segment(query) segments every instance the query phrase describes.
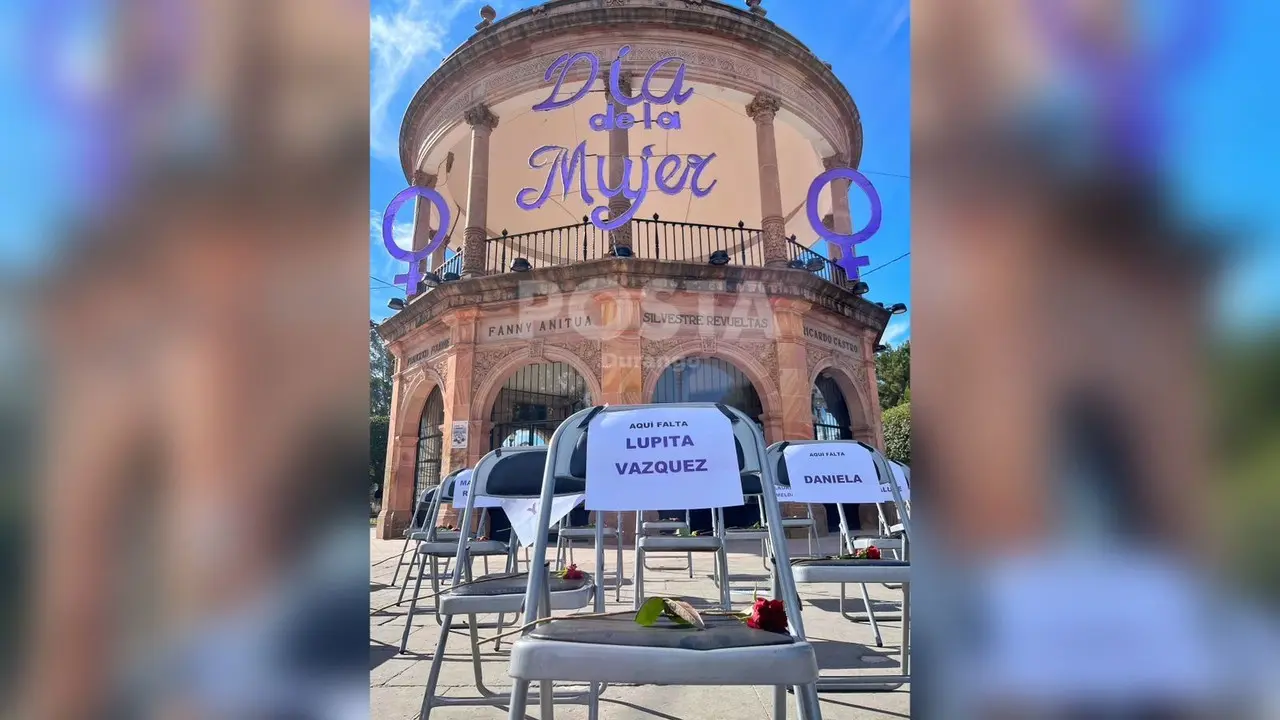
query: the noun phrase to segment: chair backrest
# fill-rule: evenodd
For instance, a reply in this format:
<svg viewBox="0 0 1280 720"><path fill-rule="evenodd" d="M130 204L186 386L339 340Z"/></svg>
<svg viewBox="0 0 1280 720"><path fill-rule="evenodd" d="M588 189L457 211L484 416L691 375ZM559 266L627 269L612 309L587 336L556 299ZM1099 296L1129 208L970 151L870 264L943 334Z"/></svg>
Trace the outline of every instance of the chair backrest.
<svg viewBox="0 0 1280 720"><path fill-rule="evenodd" d="M543 479L548 459L548 448L544 446L499 447L484 456L477 465L472 477L472 485L478 495L504 499L540 497L542 491ZM557 477L555 496L582 493L583 479L565 475Z"/></svg>
<svg viewBox="0 0 1280 720"><path fill-rule="evenodd" d="M838 448L846 447L859 454L860 458L869 457L874 468L880 492L873 496L871 500L851 499L845 502L890 502L896 507L905 531L909 536L909 505L904 500L889 460L880 452L871 446L856 440L800 440L775 443L768 448L767 461L773 470L780 484L790 486L792 482L787 464L785 450L790 447L810 445ZM830 499L822 502L835 502L838 500ZM806 502L802 497L796 501Z"/></svg>
<svg viewBox="0 0 1280 720"><path fill-rule="evenodd" d="M557 482L561 476L583 480L584 489L589 490L591 480L585 476L594 463L588 463L586 437L592 420L602 413L625 413L638 410L660 409L677 419L684 412L689 420L706 422L705 410L709 408L723 414L729 421L736 448L738 470L741 484L752 484L764 501L766 515L780 518L772 470L766 461L766 449L761 428L742 411L715 403L675 403L671 404L595 407L576 413L558 426L547 448L548 455L541 496L543 507L535 533L535 544L531 567L541 567L546 563L547 532L550 521L549 502L558 489ZM800 603L792 575L786 536L779 522L769 528L775 555L775 567L782 598L791 608L798 608ZM524 602L526 624L537 617L547 579L540 573L533 573ZM792 628L799 637L805 637L800 613L792 614ZM603 544L599 542L602 523L597 523L597 562L602 564ZM596 611L603 611L603 594L596 592ZM676 498L654 498L670 508L669 501ZM685 463L686 458L674 453L673 460ZM606 508L616 510L631 510L640 508ZM639 475L636 481L643 481L644 475ZM689 412L695 409L703 410L699 413Z"/></svg>

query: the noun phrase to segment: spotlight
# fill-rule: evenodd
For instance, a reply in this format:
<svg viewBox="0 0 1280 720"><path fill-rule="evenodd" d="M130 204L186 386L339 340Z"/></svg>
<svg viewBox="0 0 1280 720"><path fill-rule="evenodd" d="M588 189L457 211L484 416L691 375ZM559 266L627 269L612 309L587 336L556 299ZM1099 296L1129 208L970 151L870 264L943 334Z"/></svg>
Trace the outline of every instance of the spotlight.
<svg viewBox="0 0 1280 720"><path fill-rule="evenodd" d="M904 303L898 302L888 308L891 313L895 315L906 313L908 308Z"/></svg>
<svg viewBox="0 0 1280 720"><path fill-rule="evenodd" d="M728 264L730 261L730 257L726 250L721 249L713 252L710 256L708 261L711 265L720 266Z"/></svg>
<svg viewBox="0 0 1280 720"><path fill-rule="evenodd" d="M512 261L511 270L515 272L527 272L531 270L532 266L526 258L520 257Z"/></svg>
<svg viewBox="0 0 1280 720"><path fill-rule="evenodd" d="M853 285L851 289L854 294L858 296L862 296L869 292L869 285L862 281L858 281Z"/></svg>
<svg viewBox="0 0 1280 720"><path fill-rule="evenodd" d="M441 278L433 272L428 272L423 274L420 281L421 285L428 289L438 287L441 282Z"/></svg>
<svg viewBox="0 0 1280 720"><path fill-rule="evenodd" d="M788 267L793 269L802 270L807 270L807 265L805 261L797 258L792 260L788 263Z"/></svg>
<svg viewBox="0 0 1280 720"><path fill-rule="evenodd" d="M614 257L623 258L628 258L634 255L630 246L616 245L612 248L611 253Z"/></svg>
<svg viewBox="0 0 1280 720"><path fill-rule="evenodd" d="M459 280L460 278L459 274L455 272L446 272L442 278L442 282L451 282Z"/></svg>
<svg viewBox="0 0 1280 720"><path fill-rule="evenodd" d="M405 306L404 300L400 298L393 298L388 301L388 308L397 311L403 310Z"/></svg>
<svg viewBox="0 0 1280 720"><path fill-rule="evenodd" d="M873 351L877 353L886 351L891 349L889 345L883 344L876 344Z"/></svg>
<svg viewBox="0 0 1280 720"><path fill-rule="evenodd" d="M825 264L822 258L816 255L809 258L805 265L805 269L814 273L819 272L824 269Z"/></svg>
<svg viewBox="0 0 1280 720"><path fill-rule="evenodd" d="M887 309L883 302L874 303L879 307L883 309Z"/></svg>

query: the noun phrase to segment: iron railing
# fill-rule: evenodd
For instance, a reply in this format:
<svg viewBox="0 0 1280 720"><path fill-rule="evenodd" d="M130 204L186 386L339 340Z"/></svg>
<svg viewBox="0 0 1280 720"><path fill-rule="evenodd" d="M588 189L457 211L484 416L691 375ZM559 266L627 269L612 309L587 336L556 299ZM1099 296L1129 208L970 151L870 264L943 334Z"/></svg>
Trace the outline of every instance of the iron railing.
<svg viewBox="0 0 1280 720"><path fill-rule="evenodd" d="M505 229L501 235L487 240L485 271L491 274L511 271L513 262L518 258L524 258L532 269L567 264L604 257L608 252L608 233L599 229L584 216L583 222L566 226L511 235Z"/></svg>
<svg viewBox="0 0 1280 720"><path fill-rule="evenodd" d="M794 235L788 239L788 250L789 258L793 261L798 260L808 265L816 267L820 261L821 265L819 269L810 272L834 284L844 287L847 283L847 273L844 268L827 258L797 242Z"/></svg>
<svg viewBox="0 0 1280 720"><path fill-rule="evenodd" d="M736 227L719 226L661 220L655 213L651 219L636 219L632 221L632 250L636 257L660 260L687 261L701 264L707 262L714 251L723 250L728 253L730 262L746 266L764 266L762 233L759 229L747 228L740 220Z"/></svg>
<svg viewBox="0 0 1280 720"><path fill-rule="evenodd" d="M462 273L463 263L463 252L458 252L437 267L432 272L438 277L443 278L445 274L451 272L456 274L460 277Z"/></svg>

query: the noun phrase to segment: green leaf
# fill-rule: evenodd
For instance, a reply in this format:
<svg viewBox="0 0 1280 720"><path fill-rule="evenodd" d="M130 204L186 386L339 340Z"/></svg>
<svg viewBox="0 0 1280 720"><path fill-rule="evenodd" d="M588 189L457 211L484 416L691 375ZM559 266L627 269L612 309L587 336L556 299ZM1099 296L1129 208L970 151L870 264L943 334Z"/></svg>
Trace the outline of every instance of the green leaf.
<svg viewBox="0 0 1280 720"><path fill-rule="evenodd" d="M705 623L698 612L686 601L670 598L663 598L664 610L669 614L671 614L681 619L686 623L700 630L706 630Z"/></svg>
<svg viewBox="0 0 1280 720"><path fill-rule="evenodd" d="M666 606L663 598L659 597L652 597L647 599L636 613L635 618L635 622L642 626L649 627L655 624L659 617L663 615Z"/></svg>

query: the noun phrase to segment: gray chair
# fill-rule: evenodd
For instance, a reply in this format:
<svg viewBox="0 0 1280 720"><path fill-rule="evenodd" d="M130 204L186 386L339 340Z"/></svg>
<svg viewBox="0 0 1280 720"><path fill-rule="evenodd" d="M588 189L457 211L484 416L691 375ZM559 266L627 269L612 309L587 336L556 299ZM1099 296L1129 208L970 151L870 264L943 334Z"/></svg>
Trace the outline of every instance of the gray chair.
<svg viewBox="0 0 1280 720"><path fill-rule="evenodd" d="M401 654L406 653L414 615L417 614L422 581L430 572L432 595L439 596L441 590L439 560L444 559L447 563L458 555L461 532L446 534L435 526L442 503L453 503L457 477L464 470L458 470L445 477L436 491L424 536L417 544L418 570L409 610L406 616L400 649ZM476 541L477 533L467 533L470 549L468 558L481 557L488 572L488 557L507 556L506 567L510 569L514 560L514 554L508 544L494 540ZM442 624L439 602L435 602L433 612L437 624ZM460 527L470 528L470 518L463 517ZM484 526L487 514L481 519L480 526ZM470 566L464 569L470 575ZM408 577L406 573L405 581L407 586ZM460 569L455 567L455 575Z"/></svg>
<svg viewBox="0 0 1280 720"><path fill-rule="evenodd" d="M801 718L820 720L821 714L816 691L817 665L812 646L806 640L799 612L791 612L791 635L749 628L736 619L709 618L705 632L660 625L640 627L629 618L567 618L552 620L524 633L512 646L509 675L514 681L509 706L509 720L524 720L531 681L540 683L541 718L554 718L554 698L550 692L552 682L591 682L589 717L598 717L598 683L616 683L675 685L774 685L775 717L785 718L788 686L794 687ZM543 481L540 532L550 525L550 499L559 488L558 481L571 467L579 440L586 435L592 419L601 413L625 413L643 406L596 407L576 413L559 426L551 439ZM740 468L759 470L750 482L763 485L767 512L776 517L778 510L771 470L766 466L764 441L758 426L743 412L713 403L679 403L660 406L673 415L689 409L713 409L727 417L739 447ZM773 525L777 561L778 597L794 610L799 604L781 525ZM548 585L542 574L533 574L523 603L526 624L549 614ZM544 564L548 543L540 533L534 552L534 567ZM603 548L597 543L597 566L603 562ZM598 596L596 611L603 611L603 601Z"/></svg>
<svg viewBox="0 0 1280 720"><path fill-rule="evenodd" d="M900 652L900 673L892 674L818 679L819 692L865 692L890 691L910 682L909 659L910 629L909 594L910 566L906 554L910 523L909 515L893 477L887 459L875 449L859 441L823 441L814 440L776 443L768 448L768 463L781 484L790 485L790 479L784 459L784 450L789 446L813 444L828 445L839 444L871 455L880 485L888 485L899 511L904 552L903 559L882 558L878 560L862 559L810 558L797 559L791 562L794 581L797 585L814 584L845 584L862 584L864 601L869 612L872 606L865 589L866 583L896 583L901 585L903 592L901 620L902 624L902 644ZM883 644L872 615L878 645Z"/></svg>
<svg viewBox="0 0 1280 720"><path fill-rule="evenodd" d="M573 546L575 542L594 543L596 538L595 523L600 522L600 513L595 513L594 522L582 527L575 527L569 524L568 516L563 520L557 530L557 560L559 565L564 566L564 557L567 550L569 564L573 564ZM623 546L622 513L616 513L616 527L606 533L614 538L616 550L615 601L621 601L621 590L624 579ZM603 581L603 567L597 567L597 571Z"/></svg>
<svg viewBox="0 0 1280 720"><path fill-rule="evenodd" d="M484 682L480 657L477 614L497 614L499 631L503 626L504 614L518 615L526 599L526 589L530 576L540 578L551 610L584 608L594 602L603 606L603 590L593 576L585 573L582 579L572 580L551 576L540 559L545 556L547 534L544 530L541 543L545 552L533 563L531 573L509 572L514 565L514 554L508 572L473 579L470 573L472 548L483 545L473 540L458 543L454 569L453 587L439 597L437 603L443 622L431 664L421 710L421 719L426 720L434 707L465 705L505 705L508 697L505 691L491 691ZM547 454L547 447L503 447L488 453L476 466L463 514L462 526L467 528L474 511L474 498L478 495L501 498L527 498L539 495ZM439 696L436 692L448 637L457 615L467 615L477 697ZM582 492L581 480L569 479L559 485L557 495ZM585 702L588 694L576 693L555 698L564 702ZM603 546L597 543L597 557L602 554ZM548 496L543 499L544 508L550 506ZM598 542L603 531L596 527Z"/></svg>
<svg viewBox="0 0 1280 720"><path fill-rule="evenodd" d="M425 526L427 521L429 510L433 505L436 487L425 488L415 499L410 524L404 531L404 543L390 585L395 586L398 581L400 569L406 565L412 566L413 562L405 563L405 557L409 552L410 542L425 539ZM402 602L404 589L402 589L400 602ZM406 585L408 575L406 570Z"/></svg>
<svg viewBox="0 0 1280 720"><path fill-rule="evenodd" d="M762 563L766 570L770 569L769 559L771 555L769 544L770 535L767 528L768 520L762 511L760 515L762 528L727 528L725 534L726 540L752 540L761 542L761 557ZM798 518L782 518L781 522L784 532L791 529L805 529L808 543L808 554L813 555L814 544L817 540L816 529L816 523L811 505L806 503L806 517ZM759 508L763 509L763 500L757 495L752 497Z"/></svg>
<svg viewBox="0 0 1280 720"><path fill-rule="evenodd" d="M686 509L684 513L684 520L659 519L654 521L640 521L636 534L637 539L644 535L659 534L670 532L678 535L681 531L688 533L691 529L690 511ZM686 555L686 568L673 568L677 569L687 569L690 578L694 577L692 563L693 555L689 551ZM669 568L659 568L647 565L647 557L644 569L650 571Z"/></svg>

